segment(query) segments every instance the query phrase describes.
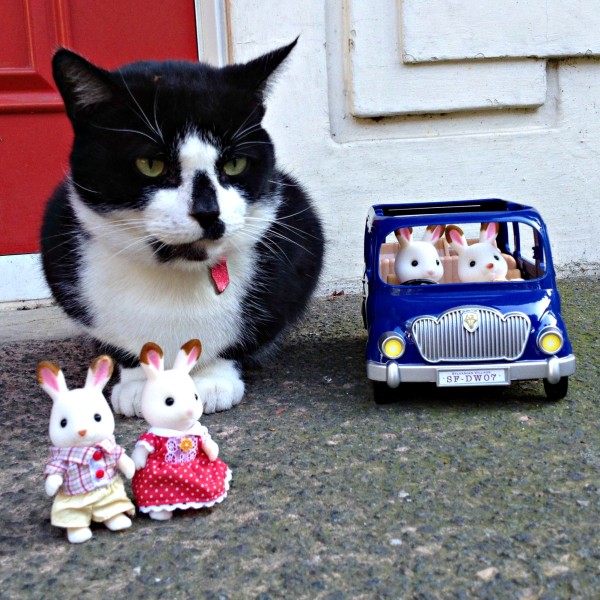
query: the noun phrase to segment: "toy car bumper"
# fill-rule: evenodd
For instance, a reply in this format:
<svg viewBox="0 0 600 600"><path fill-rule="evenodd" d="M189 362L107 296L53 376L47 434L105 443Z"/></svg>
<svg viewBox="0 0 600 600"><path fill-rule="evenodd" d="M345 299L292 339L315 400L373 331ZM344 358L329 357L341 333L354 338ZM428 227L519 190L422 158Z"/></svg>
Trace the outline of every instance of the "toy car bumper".
<svg viewBox="0 0 600 600"><path fill-rule="evenodd" d="M398 387L399 383L414 382L433 382L440 386L446 385L509 385L513 380L546 379L554 385L563 377L571 375L575 372L575 358L573 354L560 358L554 356L545 360L533 361L520 361L512 363L478 364L448 364L403 365L393 361L382 363L367 360L367 377L374 381L386 382L390 388Z"/></svg>

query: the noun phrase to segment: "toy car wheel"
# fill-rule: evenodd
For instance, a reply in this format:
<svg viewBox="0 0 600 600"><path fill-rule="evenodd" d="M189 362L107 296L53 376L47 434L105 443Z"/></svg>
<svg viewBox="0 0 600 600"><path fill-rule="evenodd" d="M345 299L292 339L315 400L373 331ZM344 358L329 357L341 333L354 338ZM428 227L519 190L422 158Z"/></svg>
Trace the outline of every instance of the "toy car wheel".
<svg viewBox="0 0 600 600"><path fill-rule="evenodd" d="M398 400L398 388L390 388L386 382L374 381L373 386L374 399L377 404L388 404Z"/></svg>
<svg viewBox="0 0 600 600"><path fill-rule="evenodd" d="M544 379L544 389L547 396L549 400L553 401L557 401L563 399L567 395L568 387L568 376L563 377L555 384L550 383L547 379Z"/></svg>

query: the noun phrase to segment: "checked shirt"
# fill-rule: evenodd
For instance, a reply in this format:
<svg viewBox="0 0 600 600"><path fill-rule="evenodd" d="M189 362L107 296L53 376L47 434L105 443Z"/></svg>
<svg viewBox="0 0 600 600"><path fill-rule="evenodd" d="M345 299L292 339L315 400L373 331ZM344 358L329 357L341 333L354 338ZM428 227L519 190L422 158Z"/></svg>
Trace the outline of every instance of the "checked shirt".
<svg viewBox="0 0 600 600"><path fill-rule="evenodd" d="M53 474L60 474L64 480L61 489L66 495L79 495L110 484L117 474L116 465L123 452L122 448L116 444L114 437L106 439L91 447L70 447L64 448L54 447L50 448L51 459L45 469L45 476Z"/></svg>

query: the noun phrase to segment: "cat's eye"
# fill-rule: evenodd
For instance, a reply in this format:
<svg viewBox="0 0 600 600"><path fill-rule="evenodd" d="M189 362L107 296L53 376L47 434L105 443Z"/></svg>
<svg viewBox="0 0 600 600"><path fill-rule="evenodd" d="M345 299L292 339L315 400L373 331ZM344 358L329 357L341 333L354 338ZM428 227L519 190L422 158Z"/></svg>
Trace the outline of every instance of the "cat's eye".
<svg viewBox="0 0 600 600"><path fill-rule="evenodd" d="M222 170L224 174L230 177L240 176L246 169L248 164L248 160L244 157L237 157L239 158L234 158L228 161L223 165Z"/></svg>
<svg viewBox="0 0 600 600"><path fill-rule="evenodd" d="M417 260L413 260L411 263L412 266L415 267L419 265L417 264L419 264Z"/></svg>
<svg viewBox="0 0 600 600"><path fill-rule="evenodd" d="M469 267L474 267L476 265L476 261L470 261L469 265L471 266Z"/></svg>
<svg viewBox="0 0 600 600"><path fill-rule="evenodd" d="M97 414L94 414L94 419L96 422L100 422L102 419L101 415L99 413L95 413Z"/></svg>
<svg viewBox="0 0 600 600"><path fill-rule="evenodd" d="M64 418L60 421L60 425L63 429L64 428L67 426L67 420L68 419Z"/></svg>
<svg viewBox="0 0 600 600"><path fill-rule="evenodd" d="M140 173L147 177L154 178L160 176L164 172L165 166L165 162L159 159L155 159L139 158L135 162L136 167Z"/></svg>
<svg viewBox="0 0 600 600"><path fill-rule="evenodd" d="M165 404L168 406L173 406L174 402L175 402L174 398L170 397L167 397L165 400Z"/></svg>

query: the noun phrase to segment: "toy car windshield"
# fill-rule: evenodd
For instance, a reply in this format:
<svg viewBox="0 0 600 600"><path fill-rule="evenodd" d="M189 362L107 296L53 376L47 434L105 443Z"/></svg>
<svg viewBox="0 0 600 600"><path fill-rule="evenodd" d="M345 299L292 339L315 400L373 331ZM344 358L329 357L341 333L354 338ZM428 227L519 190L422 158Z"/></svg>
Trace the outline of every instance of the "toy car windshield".
<svg viewBox="0 0 600 600"><path fill-rule="evenodd" d="M411 220L415 225L395 228L383 238L379 250L379 276L384 283L391 285L416 285L502 282L520 280L532 280L542 278L546 271L544 245L540 232L529 223L516 220L497 223L446 221L440 217L441 234L431 237L432 224L418 226L418 220ZM486 235L482 232L493 227L498 231Z"/></svg>

